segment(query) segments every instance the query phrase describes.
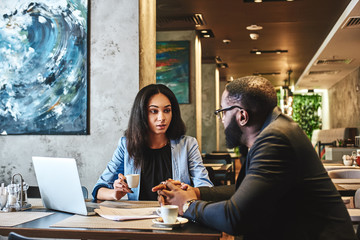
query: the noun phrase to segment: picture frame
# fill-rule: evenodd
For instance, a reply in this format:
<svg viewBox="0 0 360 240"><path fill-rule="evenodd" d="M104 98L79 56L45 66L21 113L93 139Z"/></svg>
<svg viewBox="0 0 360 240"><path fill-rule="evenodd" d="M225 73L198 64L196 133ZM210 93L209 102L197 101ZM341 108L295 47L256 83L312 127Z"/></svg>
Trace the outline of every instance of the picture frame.
<svg viewBox="0 0 360 240"><path fill-rule="evenodd" d="M88 27L89 17L89 0L58 1L54 0L18 0L2 2L0 25L0 36L2 40L0 47L0 71L0 135L34 134L43 135L64 135L68 134L81 135L89 134L89 41Z"/></svg>
<svg viewBox="0 0 360 240"><path fill-rule="evenodd" d="M163 84L170 88L174 93L178 100L179 104L190 104L190 90L189 92L190 84L190 41L158 41L156 44L156 83Z"/></svg>

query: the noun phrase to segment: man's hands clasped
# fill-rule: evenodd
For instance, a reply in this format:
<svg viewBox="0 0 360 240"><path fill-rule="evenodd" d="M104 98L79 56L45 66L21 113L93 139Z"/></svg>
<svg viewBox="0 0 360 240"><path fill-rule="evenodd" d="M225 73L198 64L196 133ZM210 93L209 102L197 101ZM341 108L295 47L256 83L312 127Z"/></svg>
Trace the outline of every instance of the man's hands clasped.
<svg viewBox="0 0 360 240"><path fill-rule="evenodd" d="M158 193L158 200L161 206L162 205L175 205L179 206L179 214L182 215L183 213L182 208L183 210L183 205L188 201L194 199L199 199L199 190L196 188L191 187L187 184L185 184L175 180L169 179L156 186L152 188L152 191Z"/></svg>

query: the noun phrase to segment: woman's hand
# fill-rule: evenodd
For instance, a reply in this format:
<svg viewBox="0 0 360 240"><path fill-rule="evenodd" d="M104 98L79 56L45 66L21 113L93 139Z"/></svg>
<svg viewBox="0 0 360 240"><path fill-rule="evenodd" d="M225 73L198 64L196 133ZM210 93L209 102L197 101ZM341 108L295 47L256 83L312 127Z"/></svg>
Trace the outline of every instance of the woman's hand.
<svg viewBox="0 0 360 240"><path fill-rule="evenodd" d="M126 182L126 178L123 174L119 173L118 175L118 179L114 181L113 186L114 190L113 188L114 194L113 192L113 197L115 200L119 200L128 193L133 193L133 191L129 188L127 183Z"/></svg>

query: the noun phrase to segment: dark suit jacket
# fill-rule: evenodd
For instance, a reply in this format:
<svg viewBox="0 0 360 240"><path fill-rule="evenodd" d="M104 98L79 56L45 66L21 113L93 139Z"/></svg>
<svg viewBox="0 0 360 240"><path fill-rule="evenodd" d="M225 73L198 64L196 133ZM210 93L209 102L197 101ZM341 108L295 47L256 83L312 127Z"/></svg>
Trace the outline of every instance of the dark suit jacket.
<svg viewBox="0 0 360 240"><path fill-rule="evenodd" d="M288 240L299 239L303 240L310 239L356 239L351 220L339 194L330 179L308 138L295 122L281 113L280 109L276 107L268 117L262 129L253 145L249 150L246 161L241 170L236 185L207 188L200 188L201 200L193 202L183 216L233 235L244 235L244 239L284 239Z"/></svg>

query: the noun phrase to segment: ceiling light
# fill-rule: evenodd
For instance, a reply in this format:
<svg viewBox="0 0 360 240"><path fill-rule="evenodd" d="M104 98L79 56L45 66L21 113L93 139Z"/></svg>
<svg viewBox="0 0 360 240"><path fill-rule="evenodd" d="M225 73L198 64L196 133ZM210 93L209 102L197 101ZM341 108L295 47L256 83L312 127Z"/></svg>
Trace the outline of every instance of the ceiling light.
<svg viewBox="0 0 360 240"><path fill-rule="evenodd" d="M262 0L254 0L254 2L258 3L262 2Z"/></svg>
<svg viewBox="0 0 360 240"><path fill-rule="evenodd" d="M246 27L247 30L252 31L257 31L263 29L263 27L262 26L254 25L250 25Z"/></svg>
<svg viewBox="0 0 360 240"><path fill-rule="evenodd" d="M250 33L250 38L253 40L257 40L259 38L259 34L257 33Z"/></svg>
<svg viewBox="0 0 360 240"><path fill-rule="evenodd" d="M229 39L224 39L222 40L224 44L228 44L231 43L231 40Z"/></svg>
<svg viewBox="0 0 360 240"><path fill-rule="evenodd" d="M271 53L275 53L277 54L286 53L289 51L287 50L262 50L254 49L249 52L252 54L256 54Z"/></svg>
<svg viewBox="0 0 360 240"><path fill-rule="evenodd" d="M199 30L198 32L201 38L213 38L214 36L214 34L211 29L202 29L204 30Z"/></svg>

